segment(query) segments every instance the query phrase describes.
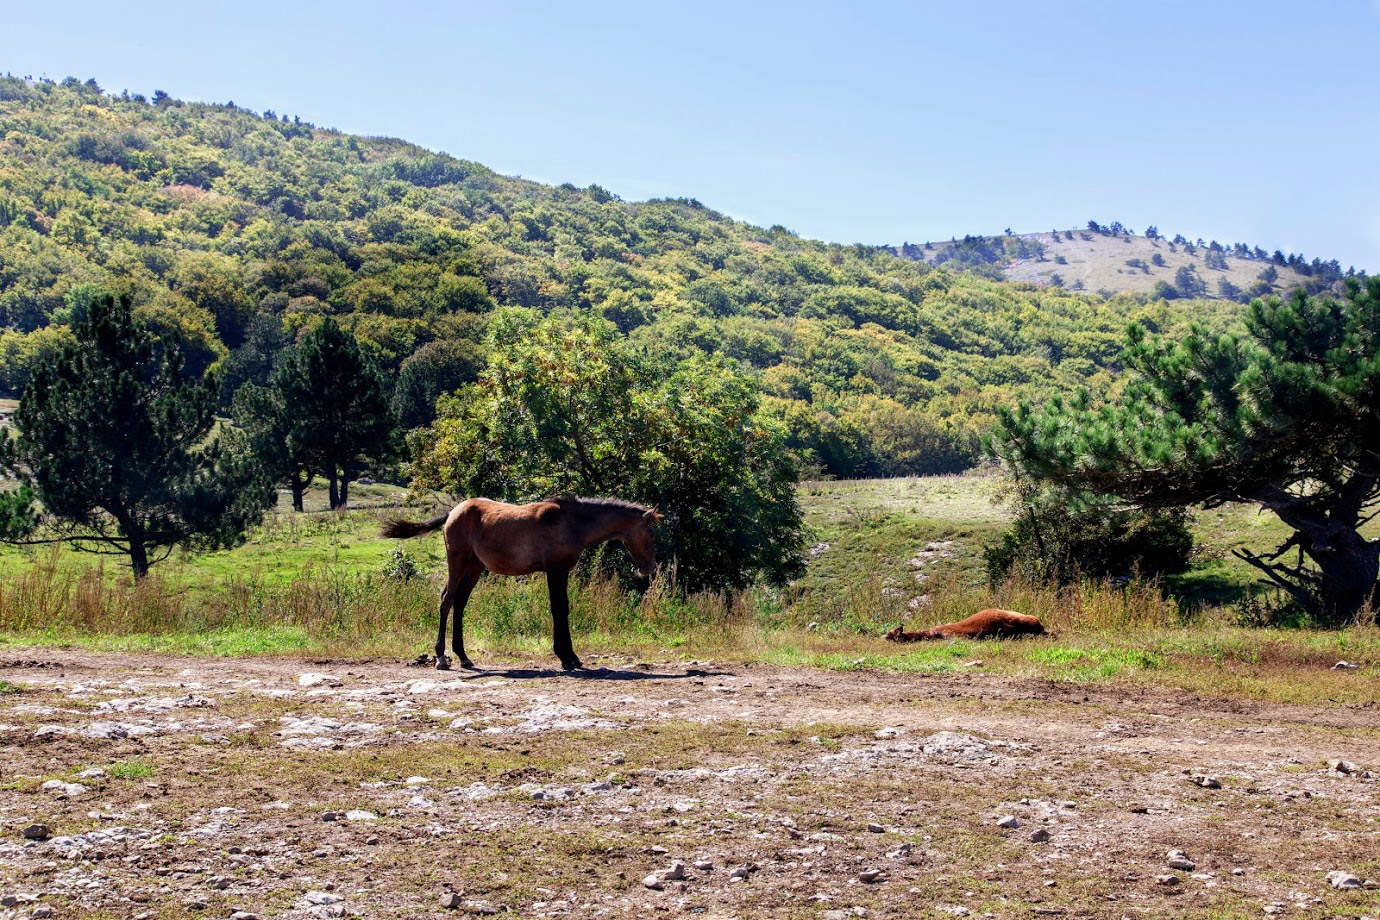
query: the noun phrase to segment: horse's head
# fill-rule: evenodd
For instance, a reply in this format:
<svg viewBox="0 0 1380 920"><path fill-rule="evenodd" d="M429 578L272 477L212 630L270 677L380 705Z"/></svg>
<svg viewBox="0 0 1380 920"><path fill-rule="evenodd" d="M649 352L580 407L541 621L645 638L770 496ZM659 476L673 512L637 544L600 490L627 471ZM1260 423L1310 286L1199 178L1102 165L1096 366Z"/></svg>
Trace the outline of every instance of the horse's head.
<svg viewBox="0 0 1380 920"><path fill-rule="evenodd" d="M645 578L649 578L656 572L655 545L653 526L664 517L654 509L646 511L642 516L623 531L619 538L629 550L639 574Z"/></svg>

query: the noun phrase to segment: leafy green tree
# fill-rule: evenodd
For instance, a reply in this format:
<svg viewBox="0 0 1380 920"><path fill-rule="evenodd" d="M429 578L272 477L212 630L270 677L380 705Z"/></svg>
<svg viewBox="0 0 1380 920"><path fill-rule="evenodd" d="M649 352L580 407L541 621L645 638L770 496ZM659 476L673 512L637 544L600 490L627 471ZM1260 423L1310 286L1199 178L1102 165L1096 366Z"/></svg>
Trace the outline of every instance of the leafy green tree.
<svg viewBox="0 0 1380 920"><path fill-rule="evenodd" d="M436 424L411 435L416 486L512 500L530 500L567 492L620 497L656 505L666 516L658 534L663 554L675 557L679 582L692 589L741 588L760 576L779 584L802 572L802 516L795 497L796 464L784 445L784 431L759 413L756 386L724 361L698 356L674 363L649 357L630 346L607 321L588 315L557 315L544 319L514 309L496 315L490 329L489 364L477 382L442 400Z"/></svg>
<svg viewBox="0 0 1380 920"><path fill-rule="evenodd" d="M1150 336L1133 325L1124 359L1135 376L1118 402L1095 408L1085 392L1068 402L1056 398L1041 412L1026 405L1004 412L993 444L1001 456L1024 475L1070 488L1112 495L1146 508L1215 507L1230 502L1250 503L1272 512L1294 531L1272 554L1238 550L1237 555L1322 618L1336 623L1349 617L1373 599L1380 562L1380 543L1358 532L1380 501L1380 279L1351 280L1343 300L1296 293L1287 300L1252 301L1246 318L1247 336L1214 336L1198 328L1178 344Z"/></svg>
<svg viewBox="0 0 1380 920"><path fill-rule="evenodd" d="M285 355L270 378L270 386L290 420L285 438L289 454L305 467L317 470L328 479L330 508L337 509L347 505L349 484L368 468L396 460L400 448L396 427L381 374L363 352L355 339L328 316Z"/></svg>
<svg viewBox="0 0 1380 920"><path fill-rule="evenodd" d="M477 343L465 339L437 341L425 345L402 362L393 390L392 407L401 427L406 430L428 425L436 418L436 399L476 380L485 360Z"/></svg>
<svg viewBox="0 0 1380 920"><path fill-rule="evenodd" d="M181 349L176 341L155 336L135 319L129 300L108 298L91 306L89 317L74 328L75 340L36 370L13 418L16 436L0 447L0 469L19 479L40 503L60 539L82 550L125 555L137 580L175 547L222 548L242 542L246 528L257 522L272 500L272 488L232 434L214 434L215 379L189 380L183 376ZM11 498L1 515L10 531L29 532L32 515Z"/></svg>

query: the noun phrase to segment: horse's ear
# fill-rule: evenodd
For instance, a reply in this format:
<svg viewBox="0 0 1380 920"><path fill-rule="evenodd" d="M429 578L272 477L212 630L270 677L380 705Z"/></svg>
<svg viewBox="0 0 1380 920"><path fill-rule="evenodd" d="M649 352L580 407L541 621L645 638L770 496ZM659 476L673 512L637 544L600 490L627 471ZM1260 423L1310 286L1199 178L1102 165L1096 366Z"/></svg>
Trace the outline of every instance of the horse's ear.
<svg viewBox="0 0 1380 920"><path fill-rule="evenodd" d="M655 523L660 521L665 517L655 508L653 508L644 513L644 519L650 523Z"/></svg>

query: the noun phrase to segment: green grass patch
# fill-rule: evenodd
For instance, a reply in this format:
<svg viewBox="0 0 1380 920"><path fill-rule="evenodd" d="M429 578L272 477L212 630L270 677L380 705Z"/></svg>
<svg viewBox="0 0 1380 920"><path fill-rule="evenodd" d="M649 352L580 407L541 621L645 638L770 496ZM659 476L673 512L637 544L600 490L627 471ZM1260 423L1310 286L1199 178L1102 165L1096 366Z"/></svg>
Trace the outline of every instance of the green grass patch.
<svg viewBox="0 0 1380 920"><path fill-rule="evenodd" d="M147 761L140 758L115 762L104 768L108 776L115 779L130 780L145 779L154 775L154 767Z"/></svg>

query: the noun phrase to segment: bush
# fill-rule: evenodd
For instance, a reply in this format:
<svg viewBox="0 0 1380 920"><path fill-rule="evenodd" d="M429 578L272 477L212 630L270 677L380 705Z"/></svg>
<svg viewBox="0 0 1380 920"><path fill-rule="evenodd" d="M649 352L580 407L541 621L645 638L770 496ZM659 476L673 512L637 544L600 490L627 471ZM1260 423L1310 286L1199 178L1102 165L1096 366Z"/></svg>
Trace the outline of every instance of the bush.
<svg viewBox="0 0 1380 920"><path fill-rule="evenodd" d="M995 543L983 548L989 581L995 586L1012 576L1036 581L1068 584L1083 578L1102 578L1137 575L1151 577L1182 572L1188 568L1193 545L1187 512L1182 509L1147 511L1123 508L1102 497L1038 493L1021 490L1015 502L1018 512L1015 524Z"/></svg>

